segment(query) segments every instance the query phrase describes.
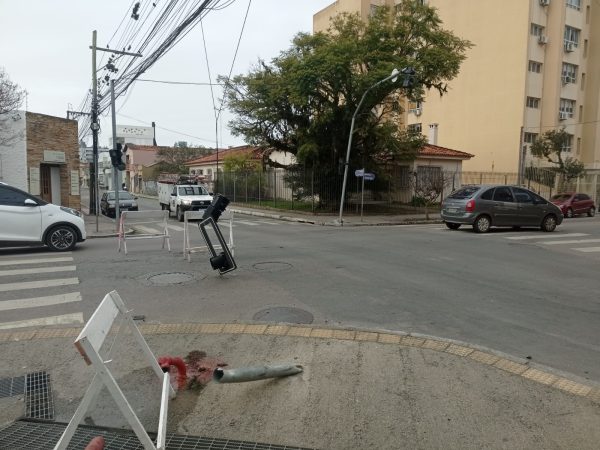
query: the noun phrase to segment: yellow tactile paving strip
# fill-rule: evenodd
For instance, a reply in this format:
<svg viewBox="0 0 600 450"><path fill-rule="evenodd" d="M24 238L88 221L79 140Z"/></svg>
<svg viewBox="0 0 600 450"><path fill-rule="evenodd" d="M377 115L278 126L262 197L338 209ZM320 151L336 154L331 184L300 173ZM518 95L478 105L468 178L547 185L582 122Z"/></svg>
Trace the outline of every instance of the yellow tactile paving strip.
<svg viewBox="0 0 600 450"><path fill-rule="evenodd" d="M381 344L414 347L451 354L463 358L469 358L477 362L544 385L553 387L576 396L584 397L600 404L600 389L582 384L559 376L476 349L433 338L424 338L408 335L380 332L324 328L288 325L240 324L193 324L184 323L180 324L143 324L138 327L144 335L179 334L241 334L275 336L284 336L325 339L345 340L363 342L376 342ZM0 332L0 342L27 341L41 339L76 337L82 329L72 328L48 328L39 330L27 331Z"/></svg>

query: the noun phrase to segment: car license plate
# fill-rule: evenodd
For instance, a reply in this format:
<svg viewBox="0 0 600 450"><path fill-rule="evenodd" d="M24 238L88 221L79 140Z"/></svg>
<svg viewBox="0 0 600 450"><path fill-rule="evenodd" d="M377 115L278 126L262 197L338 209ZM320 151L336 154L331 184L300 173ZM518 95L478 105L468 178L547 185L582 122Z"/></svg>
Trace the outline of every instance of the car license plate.
<svg viewBox="0 0 600 450"><path fill-rule="evenodd" d="M457 208L447 208L447 212L451 213L455 213L457 212Z"/></svg>

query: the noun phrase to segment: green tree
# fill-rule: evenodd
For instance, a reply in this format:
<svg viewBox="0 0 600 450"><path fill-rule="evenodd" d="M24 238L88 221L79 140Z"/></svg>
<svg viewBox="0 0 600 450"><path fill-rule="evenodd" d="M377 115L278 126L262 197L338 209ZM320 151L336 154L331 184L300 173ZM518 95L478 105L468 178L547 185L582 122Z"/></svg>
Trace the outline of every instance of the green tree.
<svg viewBox="0 0 600 450"><path fill-rule="evenodd" d="M202 147L194 148L176 146L174 147L159 147L157 154L159 162L157 166L157 172L162 172L180 174L187 174L189 169L185 165L186 162L210 154L214 150Z"/></svg>
<svg viewBox="0 0 600 450"><path fill-rule="evenodd" d="M236 154L225 156L223 159L223 170L226 172L234 172L245 173L254 172L259 170L261 166L260 162L252 159L251 155L246 153L247 154Z"/></svg>
<svg viewBox="0 0 600 450"><path fill-rule="evenodd" d="M546 132L532 144L531 149L532 155L541 159L545 159L549 162L555 165L554 169L561 175L566 182L576 179L584 175L584 164L580 161L570 156L563 157L563 153L569 149L573 136L566 132L564 127L558 130L550 130Z"/></svg>
<svg viewBox="0 0 600 450"><path fill-rule="evenodd" d="M226 102L236 117L230 124L233 134L244 137L248 143L290 152L296 156L300 166L317 168L326 175L339 175L343 168L351 119L363 94L373 85L389 75L393 68L413 67L417 73L416 86L409 90L391 82L381 84L369 92L357 117L350 163L370 170L381 160L412 160L424 142L422 135L401 131L397 126L401 112L399 95L419 99L425 89L434 89L442 95L446 92L447 82L456 76L470 43L443 29L435 9L410 1L399 4L395 10L379 7L367 24L357 15L341 15L332 20L328 33L299 34L292 40L292 46L268 63L262 61L245 76L240 75L231 79L219 78L226 86Z"/></svg>

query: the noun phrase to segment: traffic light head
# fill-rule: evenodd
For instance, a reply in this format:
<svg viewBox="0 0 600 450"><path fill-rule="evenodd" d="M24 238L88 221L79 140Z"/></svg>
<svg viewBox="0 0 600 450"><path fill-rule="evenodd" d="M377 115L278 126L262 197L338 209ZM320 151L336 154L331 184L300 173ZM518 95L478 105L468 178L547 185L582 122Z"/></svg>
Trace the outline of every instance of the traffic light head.
<svg viewBox="0 0 600 450"><path fill-rule="evenodd" d="M127 151L127 146L123 149L122 144L118 143L116 145L116 149L110 150L109 151L112 166L121 171L125 171L125 165L122 160L123 155L123 151Z"/></svg>
<svg viewBox="0 0 600 450"><path fill-rule="evenodd" d="M213 270L218 270L223 273L233 270L235 267L235 265L225 252L222 252L210 258L210 263Z"/></svg>
<svg viewBox="0 0 600 450"><path fill-rule="evenodd" d="M230 201L225 197L218 193L213 199L211 204L205 211L203 215L202 220L209 218L207 217L212 217L215 222L217 222L219 218L226 208Z"/></svg>

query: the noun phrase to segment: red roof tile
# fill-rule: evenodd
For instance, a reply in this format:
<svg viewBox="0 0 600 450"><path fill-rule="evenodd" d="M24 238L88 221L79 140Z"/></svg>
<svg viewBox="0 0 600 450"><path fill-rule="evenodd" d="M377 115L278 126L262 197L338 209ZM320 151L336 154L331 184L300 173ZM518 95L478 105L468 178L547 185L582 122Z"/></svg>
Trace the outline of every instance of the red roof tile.
<svg viewBox="0 0 600 450"><path fill-rule="evenodd" d="M421 157L427 157L432 158L439 157L446 158L469 159L475 156L468 153L434 145L430 144L425 144L423 148L419 151L418 156Z"/></svg>
<svg viewBox="0 0 600 450"><path fill-rule="evenodd" d="M251 154L252 159L261 160L266 150L259 147L245 145L243 146L234 147L226 149L219 149L218 156L219 161L221 161L228 156L247 154ZM191 160L184 164L188 166L194 165L215 163L217 160L217 153L214 152L209 155Z"/></svg>

